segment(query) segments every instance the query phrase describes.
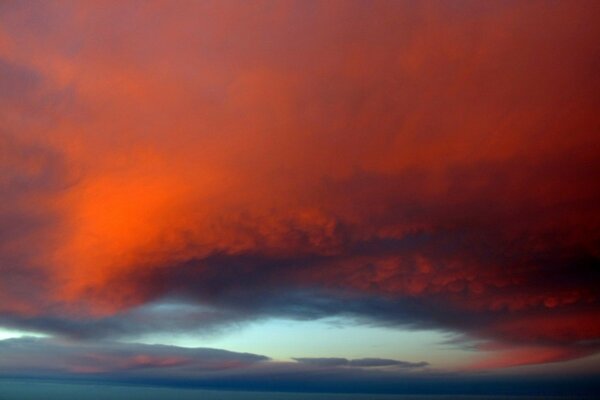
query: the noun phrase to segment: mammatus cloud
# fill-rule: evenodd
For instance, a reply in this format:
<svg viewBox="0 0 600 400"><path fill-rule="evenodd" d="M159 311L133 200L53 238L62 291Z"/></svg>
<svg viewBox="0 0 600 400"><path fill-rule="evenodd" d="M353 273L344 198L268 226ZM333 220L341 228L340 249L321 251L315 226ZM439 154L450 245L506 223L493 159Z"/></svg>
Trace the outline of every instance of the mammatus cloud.
<svg viewBox="0 0 600 400"><path fill-rule="evenodd" d="M465 3L456 4L256 2L143 3L68 2L57 4L3 3L0 7L0 186L0 324L82 339L111 338L166 329L203 329L272 315L306 319L343 315L384 324L452 330L486 342L479 350L496 349L504 354L479 365L488 368L567 360L597 353L600 334L599 281L600 201L598 143L598 6L597 2ZM154 305L173 301L186 309L173 315Z"/></svg>

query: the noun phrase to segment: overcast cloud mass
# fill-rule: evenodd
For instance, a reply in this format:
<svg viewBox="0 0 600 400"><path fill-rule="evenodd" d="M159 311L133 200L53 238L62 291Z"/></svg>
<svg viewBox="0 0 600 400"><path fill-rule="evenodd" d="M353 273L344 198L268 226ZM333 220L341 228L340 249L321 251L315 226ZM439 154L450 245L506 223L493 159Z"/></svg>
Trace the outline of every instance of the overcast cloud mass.
<svg viewBox="0 0 600 400"><path fill-rule="evenodd" d="M424 348L422 359L402 360L369 357L298 357L289 361L219 350L154 347L120 342L143 334L193 332L217 334L254 321L277 318L307 321L330 317L401 330L432 329L457 335L486 357L452 372L500 371L504 368L581 360L600 352L600 74L600 3L594 1L418 2L386 1L124 1L0 2L0 327L46 334L47 338L0 340L0 376L118 375L133 380L203 379L205 371L214 369L216 374L244 371L243 380L301 370L305 381L323 367L347 377L359 374L369 388L386 387L388 377L436 372ZM598 363L588 373L600 374Z"/></svg>

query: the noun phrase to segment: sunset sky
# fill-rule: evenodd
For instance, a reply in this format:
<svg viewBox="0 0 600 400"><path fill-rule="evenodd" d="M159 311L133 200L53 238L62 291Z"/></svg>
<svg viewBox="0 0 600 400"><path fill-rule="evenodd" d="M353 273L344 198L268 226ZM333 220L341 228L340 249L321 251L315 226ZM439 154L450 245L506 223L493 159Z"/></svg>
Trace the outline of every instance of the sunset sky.
<svg viewBox="0 0 600 400"><path fill-rule="evenodd" d="M398 392L530 392L543 381L550 395L575 382L582 393L600 377L600 2L596 1L26 1L0 0L0 378L57 379L245 389Z"/></svg>

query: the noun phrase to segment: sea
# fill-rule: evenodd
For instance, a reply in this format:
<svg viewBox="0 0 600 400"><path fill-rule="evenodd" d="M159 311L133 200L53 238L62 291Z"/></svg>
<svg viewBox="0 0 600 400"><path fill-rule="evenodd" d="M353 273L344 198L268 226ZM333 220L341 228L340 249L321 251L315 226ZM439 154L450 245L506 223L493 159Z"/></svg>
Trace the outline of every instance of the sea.
<svg viewBox="0 0 600 400"><path fill-rule="evenodd" d="M116 385L77 383L66 383L12 380L0 380L0 400L115 400L119 399L128 400L273 400L426 400L530 400L548 398L531 396L483 396L471 395L467 396L447 395L401 395L379 394L301 393L259 392L191 389L141 386ZM589 399L584 397L568 397L570 399ZM566 399L567 397L551 397L555 399Z"/></svg>

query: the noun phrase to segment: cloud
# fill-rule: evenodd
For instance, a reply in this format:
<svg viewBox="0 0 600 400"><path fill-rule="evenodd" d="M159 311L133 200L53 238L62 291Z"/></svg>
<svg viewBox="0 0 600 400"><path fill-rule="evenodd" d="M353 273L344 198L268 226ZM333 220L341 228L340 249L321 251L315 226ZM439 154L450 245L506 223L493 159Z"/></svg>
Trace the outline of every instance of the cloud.
<svg viewBox="0 0 600 400"><path fill-rule="evenodd" d="M41 303L50 282L49 272L41 259L51 249L56 236L56 231L60 226L61 212L52 205L64 190L70 185L71 180L64 158L57 152L40 145L22 140L0 131L0 191L2 195L2 201L0 205L0 269L3 279L0 283L0 313L20 312L25 314L30 313Z"/></svg>
<svg viewBox="0 0 600 400"><path fill-rule="evenodd" d="M349 362L348 359L342 358L292 358L297 362L310 365L324 367L335 367L348 365Z"/></svg>
<svg viewBox="0 0 600 400"><path fill-rule="evenodd" d="M49 338L20 338L0 340L0 377L9 379L2 386L36 387L36 382L78 383L100 385L125 384L130 387L140 384L145 391L152 391L152 386L286 392L340 392L426 394L507 394L552 395L562 394L591 395L598 389L597 380L586 377L575 377L566 375L550 376L494 375L464 372L460 374L421 369L422 363L408 363L403 361L375 359L301 359L297 362L274 361L260 355L205 348L183 348L172 346L106 342L70 342ZM376 369L384 364L389 367Z"/></svg>
<svg viewBox="0 0 600 400"><path fill-rule="evenodd" d="M158 370L163 371L161 377L167 377L171 374L181 374L186 377L205 372L226 370L236 368L244 368L259 362L267 361L268 357L246 353L238 353L216 349L197 348L191 349L168 346L100 342L94 343L68 343L49 339L23 338L21 339L9 339L0 341L0 353L2 357L0 364L0 370L3 375L18 376L41 376L58 377L62 374L87 375L128 375L133 378L137 373Z"/></svg>
<svg viewBox="0 0 600 400"><path fill-rule="evenodd" d="M420 362L411 362L396 360L389 359L371 358L363 358L361 359L354 359L349 361L349 366L360 367L381 367L392 366L402 368L420 368L428 366L430 363L422 361Z"/></svg>
<svg viewBox="0 0 600 400"><path fill-rule="evenodd" d="M426 362L410 362L390 359L372 358L368 358L354 359L350 360L345 358L292 358L297 362L313 366L326 367L337 367L341 366L365 368L374 367L391 367L406 368L408 369L425 367L430 364Z"/></svg>
<svg viewBox="0 0 600 400"><path fill-rule="evenodd" d="M342 315L377 324L449 330L492 343L489 366L506 366L567 360L597 353L600 335L598 249L600 214L597 95L600 84L597 75L597 3L417 5L391 2L361 3L171 3L151 2L137 6L117 3L3 4L0 16L0 110L2 118L0 173L0 324L81 339L116 338L155 331L210 329L269 316L308 319ZM175 313L160 308L169 302L180 308Z"/></svg>

